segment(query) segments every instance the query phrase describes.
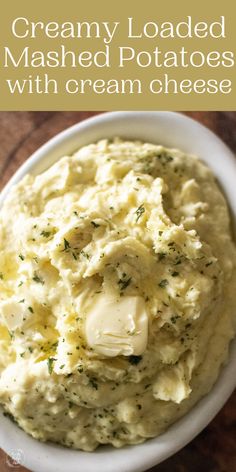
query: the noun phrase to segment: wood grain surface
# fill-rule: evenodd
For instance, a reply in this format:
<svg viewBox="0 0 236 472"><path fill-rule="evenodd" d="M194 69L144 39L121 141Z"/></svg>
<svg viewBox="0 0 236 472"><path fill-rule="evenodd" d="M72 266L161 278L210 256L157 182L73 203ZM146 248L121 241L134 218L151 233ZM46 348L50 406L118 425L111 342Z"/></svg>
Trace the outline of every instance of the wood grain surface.
<svg viewBox="0 0 236 472"><path fill-rule="evenodd" d="M4 185L20 165L40 146L57 133L69 126L97 113L91 112L0 112L0 189ZM161 464L153 468L148 472L236 472L236 392L228 401L216 418L189 444L179 452ZM236 112L189 112L185 114L190 116L204 124L222 138L236 154ZM19 465L0 450L0 472L27 472L27 469ZM14 452L14 443L11 448Z"/></svg>

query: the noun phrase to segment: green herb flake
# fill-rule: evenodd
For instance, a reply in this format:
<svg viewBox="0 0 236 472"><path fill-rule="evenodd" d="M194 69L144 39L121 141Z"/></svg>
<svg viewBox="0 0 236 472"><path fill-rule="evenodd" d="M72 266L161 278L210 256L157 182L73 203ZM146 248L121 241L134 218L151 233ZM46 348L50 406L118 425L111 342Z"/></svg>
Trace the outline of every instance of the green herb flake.
<svg viewBox="0 0 236 472"><path fill-rule="evenodd" d="M170 320L172 324L176 324L177 319L181 318L180 317L179 315L173 315L170 319Z"/></svg>
<svg viewBox="0 0 236 472"><path fill-rule="evenodd" d="M69 242L64 238L64 250L62 251L68 251L71 247Z"/></svg>
<svg viewBox="0 0 236 472"><path fill-rule="evenodd" d="M43 230L40 234L42 236L46 238L49 238L51 234L51 233L52 232L48 231Z"/></svg>
<svg viewBox="0 0 236 472"><path fill-rule="evenodd" d="M158 259L159 261L163 260L166 256L166 253L162 252L158 253Z"/></svg>
<svg viewBox="0 0 236 472"><path fill-rule="evenodd" d="M131 355L128 358L128 362L129 360L130 364L134 365L138 365L142 359L142 356L141 355L137 356L139 355Z"/></svg>
<svg viewBox="0 0 236 472"><path fill-rule="evenodd" d="M53 362L57 360L56 359L51 357L50 356L47 360L48 371L50 375L52 374L53 370Z"/></svg>
<svg viewBox="0 0 236 472"><path fill-rule="evenodd" d="M167 279L163 279L163 281L162 279L158 285L160 286L158 287L165 288L168 284L169 283Z"/></svg>
<svg viewBox="0 0 236 472"><path fill-rule="evenodd" d="M83 250L80 251L82 252L80 252L82 256L89 260L90 258L89 254L87 253Z"/></svg>
<svg viewBox="0 0 236 472"><path fill-rule="evenodd" d="M0 278L2 281L4 277L2 272L0 272Z"/></svg>
<svg viewBox="0 0 236 472"><path fill-rule="evenodd" d="M182 263L180 262L182 262L180 258L177 258L174 264L174 265L178 265Z"/></svg>
<svg viewBox="0 0 236 472"><path fill-rule="evenodd" d="M166 153L168 152L164 151L163 152L157 155L156 154L156 158L160 160L161 164L165 165L167 163L173 161L173 157Z"/></svg>
<svg viewBox="0 0 236 472"><path fill-rule="evenodd" d="M34 272L34 275L32 279L34 282L39 283L43 285L44 285L45 282L44 281L37 273L38 272Z"/></svg>
<svg viewBox="0 0 236 472"><path fill-rule="evenodd" d="M91 378L89 382L92 388L95 388L93 389L98 390L98 386L97 382L95 378Z"/></svg>
<svg viewBox="0 0 236 472"><path fill-rule="evenodd" d="M14 416L9 412L5 412L4 411L3 416L11 420L12 422L17 423L17 422Z"/></svg>
<svg viewBox="0 0 236 472"><path fill-rule="evenodd" d="M22 254L19 254L19 257L23 262L25 258Z"/></svg>
<svg viewBox="0 0 236 472"><path fill-rule="evenodd" d="M31 311L29 312L33 314L34 312L33 308L30 306L29 305L28 310Z"/></svg>
<svg viewBox="0 0 236 472"><path fill-rule="evenodd" d="M213 264L213 261L211 261L207 263L206 262L205 267L208 267Z"/></svg>
<svg viewBox="0 0 236 472"><path fill-rule="evenodd" d="M173 278L174 277L177 277L179 274L179 272L175 271L171 274Z"/></svg>
<svg viewBox="0 0 236 472"><path fill-rule="evenodd" d="M142 205L141 204L135 212L137 216L136 219L136 223L137 223L145 211L145 208L143 204Z"/></svg>
<svg viewBox="0 0 236 472"><path fill-rule="evenodd" d="M101 227L100 226L100 225L93 221L91 221L91 225L95 228Z"/></svg>
<svg viewBox="0 0 236 472"><path fill-rule="evenodd" d="M128 279L119 279L118 284L120 288L121 291L125 290L130 284L132 279L130 276Z"/></svg>

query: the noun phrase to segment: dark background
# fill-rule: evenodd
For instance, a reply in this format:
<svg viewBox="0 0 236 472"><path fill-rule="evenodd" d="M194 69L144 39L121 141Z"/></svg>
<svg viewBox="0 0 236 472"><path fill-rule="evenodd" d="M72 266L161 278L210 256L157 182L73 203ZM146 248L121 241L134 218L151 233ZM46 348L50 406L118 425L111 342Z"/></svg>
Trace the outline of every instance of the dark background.
<svg viewBox="0 0 236 472"><path fill-rule="evenodd" d="M92 112L0 112L0 190L18 167L40 146L53 136L67 127L96 114ZM148 472L236 472L236 393L234 393L220 412L210 424L189 444L179 452L161 464L153 468ZM196 119L215 132L236 154L236 112L188 112L184 114ZM27 469L16 464L0 450L0 472L27 472ZM14 451L14 443L11 447Z"/></svg>

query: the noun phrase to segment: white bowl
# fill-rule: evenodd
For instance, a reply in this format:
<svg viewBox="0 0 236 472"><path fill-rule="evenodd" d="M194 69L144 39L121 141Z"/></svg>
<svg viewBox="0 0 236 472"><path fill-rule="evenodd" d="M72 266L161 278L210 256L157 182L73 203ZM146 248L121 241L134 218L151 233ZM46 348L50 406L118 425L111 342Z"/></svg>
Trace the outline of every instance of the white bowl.
<svg viewBox="0 0 236 472"><path fill-rule="evenodd" d="M48 443L44 444L30 437L5 417L1 417L0 428L0 446L11 456L34 472L79 472L92 472L96 471L111 472L139 472L147 469L159 463L179 450L195 437L212 419L222 407L232 392L235 386L236 348L236 341L231 343L229 362L222 370L219 379L209 394L197 403L195 407L160 436L137 446L129 446L119 449L111 447L101 447L92 453L71 450ZM168 112L112 112L91 118L68 129L56 136L34 153L15 174L3 191L0 197L0 206L12 186L18 182L28 172L36 174L44 170L59 158L67 153L71 154L79 147L103 138L117 136L124 138L137 139L178 148L187 152L197 154L212 168L220 183L226 195L231 208L234 222L236 218L236 160L233 154L220 139L204 127L191 119L180 114Z"/></svg>

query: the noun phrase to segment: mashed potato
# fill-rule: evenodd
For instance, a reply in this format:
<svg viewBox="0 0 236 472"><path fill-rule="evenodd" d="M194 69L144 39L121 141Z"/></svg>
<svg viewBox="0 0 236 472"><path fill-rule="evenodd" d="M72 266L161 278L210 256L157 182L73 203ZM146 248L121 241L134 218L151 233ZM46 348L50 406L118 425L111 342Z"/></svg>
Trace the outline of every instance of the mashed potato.
<svg viewBox="0 0 236 472"><path fill-rule="evenodd" d="M99 444L112 443L115 447L138 443L159 434L184 413L201 397L211 389L227 356L229 342L234 334L233 306L235 302L235 270L236 252L231 236L229 215L225 200L210 170L195 157L155 145L137 142L125 142L117 139L112 142L105 140L82 148L71 157L64 157L44 173L35 177L28 175L11 191L0 213L0 400L5 410L26 432L43 441L48 440L92 452Z"/></svg>

